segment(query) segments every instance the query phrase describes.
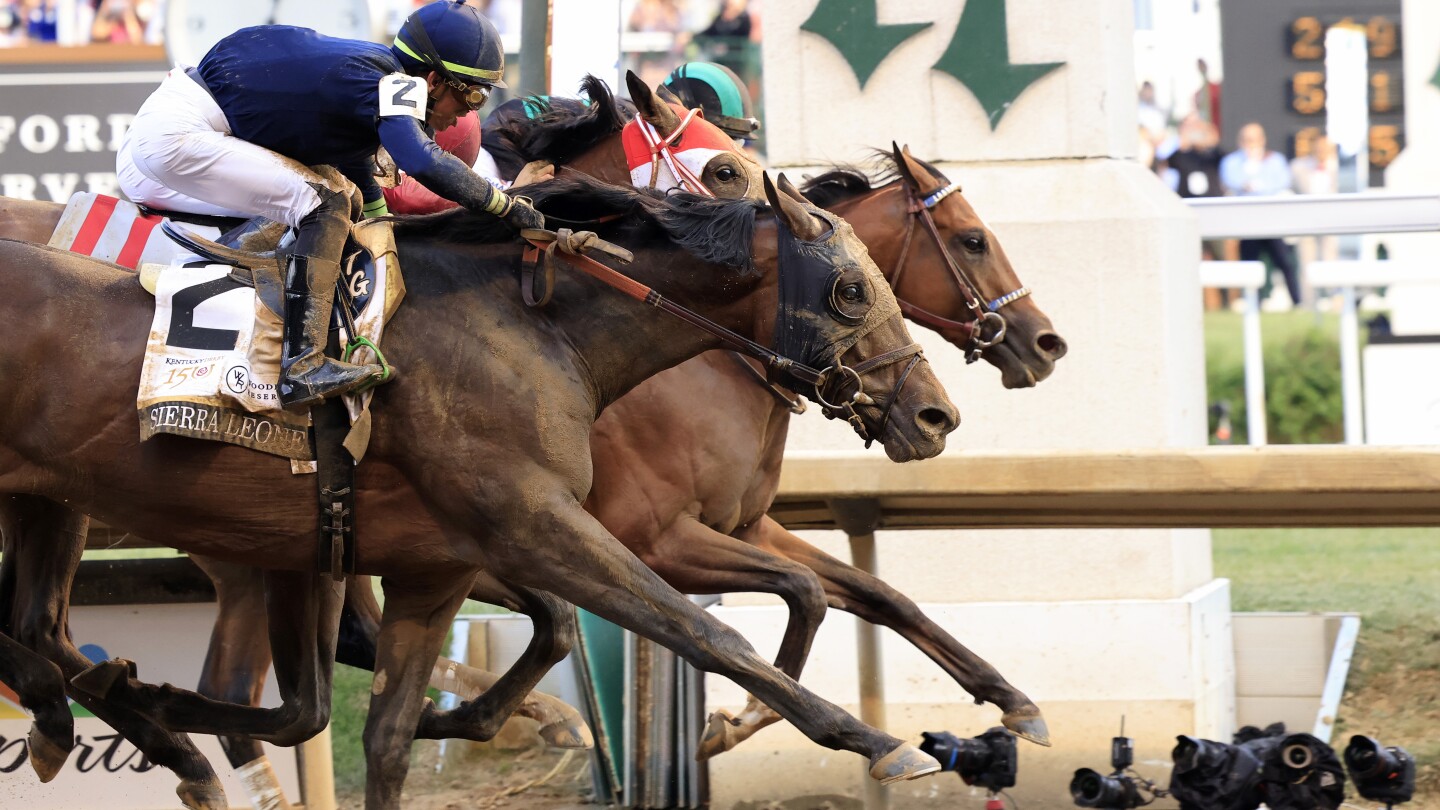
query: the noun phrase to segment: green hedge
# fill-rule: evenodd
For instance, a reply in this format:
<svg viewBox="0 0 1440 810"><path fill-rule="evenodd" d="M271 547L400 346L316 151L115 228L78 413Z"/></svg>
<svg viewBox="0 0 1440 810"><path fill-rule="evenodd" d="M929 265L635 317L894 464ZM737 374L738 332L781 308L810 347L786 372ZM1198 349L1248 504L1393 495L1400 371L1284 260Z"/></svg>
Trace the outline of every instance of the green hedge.
<svg viewBox="0 0 1440 810"><path fill-rule="evenodd" d="M1273 444L1335 443L1343 441L1343 425L1338 328L1334 317L1299 312L1262 315L1262 347L1265 371L1268 441ZM1232 445L1248 442L1248 415L1244 391L1244 360L1241 316L1232 313L1210 313L1206 315L1207 371L1207 399L1210 404L1226 399L1231 405ZM1209 427L1212 442L1217 426L1216 413L1210 412Z"/></svg>

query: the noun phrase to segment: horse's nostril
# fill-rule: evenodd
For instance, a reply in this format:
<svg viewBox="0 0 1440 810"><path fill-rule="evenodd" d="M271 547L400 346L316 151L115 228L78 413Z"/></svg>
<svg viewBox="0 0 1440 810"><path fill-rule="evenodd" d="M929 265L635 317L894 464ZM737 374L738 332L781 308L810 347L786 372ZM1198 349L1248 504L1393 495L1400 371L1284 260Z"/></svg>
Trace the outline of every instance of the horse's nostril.
<svg viewBox="0 0 1440 810"><path fill-rule="evenodd" d="M956 426L958 419L946 410L938 407L922 408L916 415L916 422L921 428L939 432L952 430Z"/></svg>
<svg viewBox="0 0 1440 810"><path fill-rule="evenodd" d="M1068 350L1068 346L1065 340L1056 333L1047 331L1040 334L1036 337L1035 344L1036 348L1043 354L1050 356L1053 360L1057 360L1065 356Z"/></svg>

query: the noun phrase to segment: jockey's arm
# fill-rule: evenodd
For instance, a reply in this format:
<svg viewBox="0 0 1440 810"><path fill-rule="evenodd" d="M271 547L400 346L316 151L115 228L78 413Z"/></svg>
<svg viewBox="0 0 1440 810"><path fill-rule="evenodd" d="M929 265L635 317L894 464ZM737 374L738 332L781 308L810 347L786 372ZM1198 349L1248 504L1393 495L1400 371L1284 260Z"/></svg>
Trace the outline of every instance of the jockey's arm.
<svg viewBox="0 0 1440 810"><path fill-rule="evenodd" d="M425 132L416 118L396 116L380 119L379 132L381 143L389 152L398 167L428 189L471 210L487 212L502 217L510 210L511 200L474 172L464 162L440 148Z"/></svg>

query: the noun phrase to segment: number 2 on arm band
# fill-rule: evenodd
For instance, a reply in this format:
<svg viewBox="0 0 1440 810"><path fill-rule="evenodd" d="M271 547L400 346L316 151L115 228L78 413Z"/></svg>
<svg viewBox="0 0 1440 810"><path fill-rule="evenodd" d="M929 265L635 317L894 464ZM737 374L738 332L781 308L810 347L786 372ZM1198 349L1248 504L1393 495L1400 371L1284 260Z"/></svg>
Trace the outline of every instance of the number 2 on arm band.
<svg viewBox="0 0 1440 810"><path fill-rule="evenodd" d="M382 78L378 87L379 98L378 113L380 117L411 116L424 122L426 115L426 83L422 79L395 72Z"/></svg>

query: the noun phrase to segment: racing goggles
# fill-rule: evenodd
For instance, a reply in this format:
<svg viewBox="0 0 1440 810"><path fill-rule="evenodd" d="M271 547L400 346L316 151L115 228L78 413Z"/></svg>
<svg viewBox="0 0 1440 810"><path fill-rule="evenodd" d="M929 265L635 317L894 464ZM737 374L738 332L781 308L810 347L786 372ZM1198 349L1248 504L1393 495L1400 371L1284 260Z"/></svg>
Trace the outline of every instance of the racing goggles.
<svg viewBox="0 0 1440 810"><path fill-rule="evenodd" d="M445 83L457 92L463 102L470 110L475 111L481 109L487 101L492 89L487 85L467 84L451 78L445 78Z"/></svg>

